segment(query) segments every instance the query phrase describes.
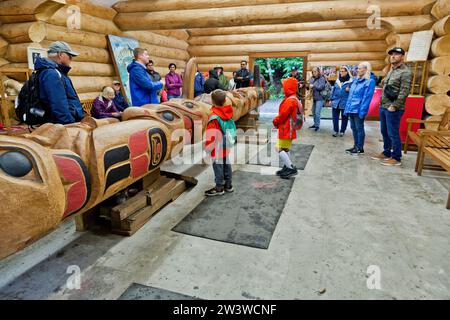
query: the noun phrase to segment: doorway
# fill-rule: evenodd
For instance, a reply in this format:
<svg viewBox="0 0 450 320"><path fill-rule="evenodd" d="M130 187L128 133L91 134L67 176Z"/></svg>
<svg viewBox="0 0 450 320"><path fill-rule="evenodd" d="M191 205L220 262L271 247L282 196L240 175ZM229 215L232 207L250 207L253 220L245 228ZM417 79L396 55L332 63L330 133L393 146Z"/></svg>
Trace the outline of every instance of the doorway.
<svg viewBox="0 0 450 320"><path fill-rule="evenodd" d="M259 65L261 74L264 78L265 86L265 90L270 93L269 101L259 108L260 114L263 118L272 119L278 112L278 107L284 96L281 81L291 75L291 71L293 67L296 67L298 72L305 81L307 73L308 53L306 52L272 52L270 53L257 53L249 55L250 70L252 70L255 64ZM304 97L306 93L305 87L303 87L301 94L303 106L305 103Z"/></svg>

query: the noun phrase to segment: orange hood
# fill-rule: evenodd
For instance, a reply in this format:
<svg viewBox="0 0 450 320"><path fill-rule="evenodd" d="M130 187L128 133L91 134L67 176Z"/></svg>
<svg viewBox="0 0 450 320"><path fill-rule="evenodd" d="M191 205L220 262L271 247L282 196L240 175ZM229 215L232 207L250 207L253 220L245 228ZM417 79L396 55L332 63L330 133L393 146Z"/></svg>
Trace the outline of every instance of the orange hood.
<svg viewBox="0 0 450 320"><path fill-rule="evenodd" d="M233 109L231 105L224 105L226 106L216 107L218 106L213 106L211 110L213 114L215 114L221 118L221 119L226 121L227 120L232 119L233 115Z"/></svg>
<svg viewBox="0 0 450 320"><path fill-rule="evenodd" d="M296 94L298 87L298 82L295 78L291 77L288 78L282 81L283 91L286 97Z"/></svg>

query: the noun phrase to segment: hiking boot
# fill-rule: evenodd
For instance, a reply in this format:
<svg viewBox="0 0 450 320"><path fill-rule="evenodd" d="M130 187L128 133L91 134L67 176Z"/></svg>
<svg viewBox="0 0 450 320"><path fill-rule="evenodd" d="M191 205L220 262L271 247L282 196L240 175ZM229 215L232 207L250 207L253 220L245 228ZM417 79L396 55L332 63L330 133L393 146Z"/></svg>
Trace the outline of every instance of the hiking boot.
<svg viewBox="0 0 450 320"><path fill-rule="evenodd" d="M277 171L276 170L276 175L280 176L288 169L286 165L284 165L282 169Z"/></svg>
<svg viewBox="0 0 450 320"><path fill-rule="evenodd" d="M338 132L334 132L332 136L334 137L338 137L339 133L338 135Z"/></svg>
<svg viewBox="0 0 450 320"><path fill-rule="evenodd" d="M398 161L392 158L389 158L385 160L380 161L381 165L390 166L401 166L401 161Z"/></svg>
<svg viewBox="0 0 450 320"><path fill-rule="evenodd" d="M224 195L224 188L215 187L206 191L204 192L205 196L217 196Z"/></svg>
<svg viewBox="0 0 450 320"><path fill-rule="evenodd" d="M291 168L287 168L287 169L280 177L283 179L288 179L298 174L298 171L296 167L294 166Z"/></svg>
<svg viewBox="0 0 450 320"><path fill-rule="evenodd" d="M235 191L234 190L233 186L229 185L231 186L225 186L224 190L226 194L227 193L231 193Z"/></svg>
<svg viewBox="0 0 450 320"><path fill-rule="evenodd" d="M387 157L382 151L380 154L377 154L370 156L371 159L376 160L386 160L390 158L391 157Z"/></svg>

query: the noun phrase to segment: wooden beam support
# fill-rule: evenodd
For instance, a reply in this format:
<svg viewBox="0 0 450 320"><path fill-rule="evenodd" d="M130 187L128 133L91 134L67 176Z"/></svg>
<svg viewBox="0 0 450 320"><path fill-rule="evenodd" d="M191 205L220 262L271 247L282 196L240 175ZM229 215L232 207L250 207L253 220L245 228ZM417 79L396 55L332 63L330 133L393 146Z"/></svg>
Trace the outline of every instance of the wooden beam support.
<svg viewBox="0 0 450 320"><path fill-rule="evenodd" d="M304 31L290 32L268 33L245 34L235 35L222 35L191 37L188 42L192 45L216 45L239 44L254 44L277 43L325 42L330 41L345 41L380 40L385 39L387 35L387 31L383 29L376 29L372 30L366 29L338 29L334 30L326 30Z"/></svg>
<svg viewBox="0 0 450 320"><path fill-rule="evenodd" d="M188 0L190 1L182 0L163 0L143 1L135 0L133 1L121 1L115 4L113 7L116 11L121 13L138 12L153 12L162 11L185 10L219 8L236 7L252 5L265 5L269 4L292 3L307 2L318 1L316 0L249 0L245 1L239 0ZM329 0L321 0L324 1L331 1Z"/></svg>
<svg viewBox="0 0 450 320"><path fill-rule="evenodd" d="M189 34L193 37L200 36L223 35L230 35L234 34L238 35L243 34L268 33L285 32L302 31L323 30L327 30L351 28L362 28L367 27L367 19L356 19L354 20L346 20L324 21L317 22L295 23L285 24L263 25L252 25L231 27L215 28L200 28L188 29Z"/></svg>
<svg viewBox="0 0 450 320"><path fill-rule="evenodd" d="M312 53L328 53L351 52L379 52L387 49L386 43L382 40L378 40L374 41L344 41L340 42L298 43L259 44L229 45L193 46L189 48L189 51L192 56L197 56L238 55L246 55L252 52L268 52L291 51L309 51Z"/></svg>
<svg viewBox="0 0 450 320"><path fill-rule="evenodd" d="M185 41L176 39L176 38L161 35L147 31L128 31L123 33L124 36L132 38L151 44L163 47L179 49L183 50L187 50L189 44Z"/></svg>
<svg viewBox="0 0 450 320"><path fill-rule="evenodd" d="M360 19L367 18L371 15L367 11L368 3L357 0L347 0L343 1L328 1L281 4L258 5L223 8L145 12L119 13L114 20L122 30L171 29L202 28L268 24L303 22L310 22L324 20L349 19ZM408 0L398 0L396 1L369 1L369 3L378 4L384 16L398 16L424 14L429 12L435 0L412 1Z"/></svg>

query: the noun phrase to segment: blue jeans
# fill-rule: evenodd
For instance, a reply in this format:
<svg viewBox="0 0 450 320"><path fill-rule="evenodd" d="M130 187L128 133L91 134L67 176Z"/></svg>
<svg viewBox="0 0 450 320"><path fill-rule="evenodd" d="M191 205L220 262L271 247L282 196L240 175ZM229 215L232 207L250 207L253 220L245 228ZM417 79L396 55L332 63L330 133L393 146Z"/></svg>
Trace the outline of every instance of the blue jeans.
<svg viewBox="0 0 450 320"><path fill-rule="evenodd" d="M333 124L334 132L338 132L345 133L347 127L348 121L348 116L344 115L344 109L334 108L332 110ZM342 120L340 132L339 129L339 119L341 115Z"/></svg>
<svg viewBox="0 0 450 320"><path fill-rule="evenodd" d="M172 95L168 95L168 100L170 100L174 98L179 98L182 96Z"/></svg>
<svg viewBox="0 0 450 320"><path fill-rule="evenodd" d="M213 171L214 171L216 187L231 187L232 185L232 167L227 158L223 158L223 159L214 160L212 166L213 164Z"/></svg>
<svg viewBox="0 0 450 320"><path fill-rule="evenodd" d="M314 125L316 128L320 128L320 125L321 111L324 105L324 100L316 101L315 99L313 102L313 106L312 110L314 117Z"/></svg>
<svg viewBox="0 0 450 320"><path fill-rule="evenodd" d="M364 119L361 119L357 113L351 113L347 115L350 120L351 127L353 134L354 142L354 146L358 148L359 150L363 150L364 148L365 133L364 124Z"/></svg>
<svg viewBox="0 0 450 320"><path fill-rule="evenodd" d="M399 133L401 119L404 112L403 110L398 110L391 112L384 108L380 108L380 125L384 143L384 150L383 152L385 156L390 157L398 161L401 161L402 154L400 132Z"/></svg>

